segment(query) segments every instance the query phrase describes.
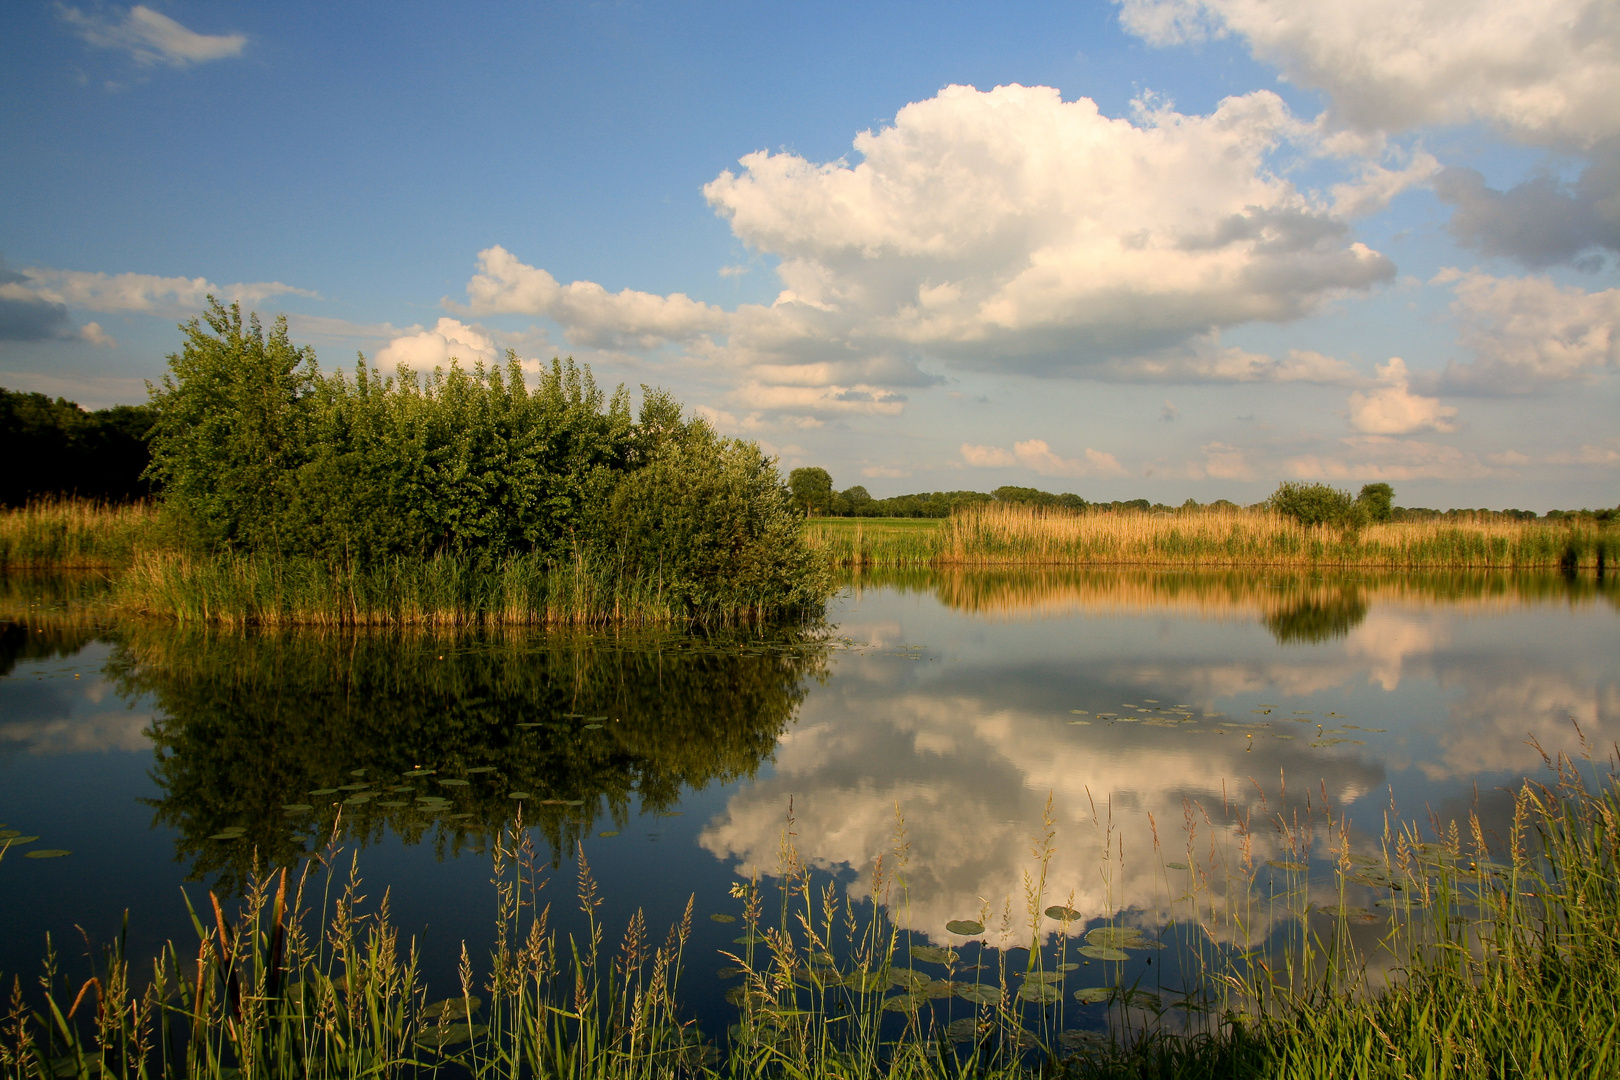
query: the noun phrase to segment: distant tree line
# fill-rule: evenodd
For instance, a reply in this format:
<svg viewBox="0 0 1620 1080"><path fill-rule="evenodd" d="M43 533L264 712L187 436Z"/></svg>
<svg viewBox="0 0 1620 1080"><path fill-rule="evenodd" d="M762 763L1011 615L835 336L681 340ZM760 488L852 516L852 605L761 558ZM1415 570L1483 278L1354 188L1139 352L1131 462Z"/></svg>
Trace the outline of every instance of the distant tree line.
<svg viewBox="0 0 1620 1080"><path fill-rule="evenodd" d="M126 501L149 496L153 487L143 476L150 461L147 439L156 413L147 405L119 405L91 412L65 398L0 389L0 506L20 506L39 497L74 496L111 501Z"/></svg>
<svg viewBox="0 0 1620 1080"><path fill-rule="evenodd" d="M1493 517L1515 520L1535 520L1537 512L1515 509L1501 511L1461 509L1444 511L1394 506L1394 487L1383 482L1364 485L1356 495L1321 483L1283 482L1267 500L1246 507L1222 498L1205 504L1190 498L1177 506L1140 499L1093 502L1073 493L1054 494L1036 488L1007 485L988 492L966 490L909 494L877 499L859 485L838 492L828 471L818 467L801 467L789 473L789 487L800 510L808 516L920 518L944 518L966 505L996 503L1099 512L1182 513L1207 510L1221 511L1272 509L1308 524L1361 525L1380 522L1421 521L1440 518ZM1550 510L1544 516L1546 520L1592 520L1606 522L1620 518L1620 508L1596 510Z"/></svg>

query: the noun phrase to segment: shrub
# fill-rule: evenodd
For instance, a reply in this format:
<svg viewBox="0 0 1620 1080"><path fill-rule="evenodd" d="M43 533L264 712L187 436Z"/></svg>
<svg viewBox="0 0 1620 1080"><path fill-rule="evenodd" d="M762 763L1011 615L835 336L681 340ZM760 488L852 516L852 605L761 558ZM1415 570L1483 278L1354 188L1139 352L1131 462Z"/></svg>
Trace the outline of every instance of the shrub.
<svg viewBox="0 0 1620 1080"><path fill-rule="evenodd" d="M1349 525L1356 523L1355 503L1348 492L1320 483L1303 483L1283 481L1267 502L1270 508L1307 526L1328 524Z"/></svg>

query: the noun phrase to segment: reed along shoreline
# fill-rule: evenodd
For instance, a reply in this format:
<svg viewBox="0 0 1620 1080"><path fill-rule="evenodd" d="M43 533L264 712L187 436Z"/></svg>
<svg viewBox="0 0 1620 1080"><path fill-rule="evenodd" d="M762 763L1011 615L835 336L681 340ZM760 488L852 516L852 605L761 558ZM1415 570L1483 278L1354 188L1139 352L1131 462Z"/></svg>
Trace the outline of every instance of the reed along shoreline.
<svg viewBox="0 0 1620 1080"><path fill-rule="evenodd" d="M1372 524L1354 530L1331 525L1307 526L1272 512L1201 510L1171 514L1057 511L1018 505L979 505L965 508L945 520L814 518L806 523L806 538L811 548L836 566L883 568L998 568L1072 566L1236 569L1265 567L1412 570L1465 569L1604 572L1620 565L1620 529L1589 522L1492 520L1486 517Z"/></svg>

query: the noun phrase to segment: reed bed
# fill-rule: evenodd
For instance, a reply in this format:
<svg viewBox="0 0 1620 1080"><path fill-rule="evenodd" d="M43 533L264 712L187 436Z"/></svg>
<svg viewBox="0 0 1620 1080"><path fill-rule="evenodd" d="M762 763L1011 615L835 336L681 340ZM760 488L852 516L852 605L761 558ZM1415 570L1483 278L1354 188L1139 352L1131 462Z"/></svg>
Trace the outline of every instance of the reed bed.
<svg viewBox="0 0 1620 1080"><path fill-rule="evenodd" d="M161 544L163 535L158 513L152 503L142 502L112 504L69 498L37 500L19 508L0 509L0 573L46 569L53 570L114 569L128 564L138 552Z"/></svg>
<svg viewBox="0 0 1620 1080"><path fill-rule="evenodd" d="M337 569L313 559L236 555L197 558L176 552L140 555L117 580L113 600L115 609L126 614L160 616L186 624L305 626L426 625L441 627L500 624L556 626L663 625L686 621L694 615L663 590L660 582L625 576L581 557L562 564L531 555L513 555L486 563L454 555L436 555L421 559L392 559L364 569ZM762 605L717 607L695 613L699 621L734 623L758 620L773 614Z"/></svg>
<svg viewBox="0 0 1620 1080"><path fill-rule="evenodd" d="M1595 525L1477 519L1376 524L1359 529L1302 525L1277 513L1203 510L1161 515L1055 511L1020 505L980 504L964 508L930 528L884 522L812 520L806 536L814 548L839 565L886 567L988 567L1048 565L1142 565L1218 568L1266 566L1340 568L1521 570L1525 569L1602 570L1620 560L1620 531Z"/></svg>
<svg viewBox="0 0 1620 1080"><path fill-rule="evenodd" d="M1127 911L1098 922L1045 895L1056 835L1050 806L1019 895L950 924L952 947L929 946L905 929L908 840L898 811L894 849L872 869L872 903L853 904L834 882L818 883L795 852L790 814L772 886L755 876L732 887L743 914L732 962L734 1023L704 1032L678 1002L693 907L660 939L637 913L614 948L596 914L602 900L581 850L574 893L584 929L563 938L552 927L543 868L519 819L500 835L492 853L498 924L490 957L477 967L463 944L454 993L436 1002L420 977L420 952L389 923L389 899L367 906L355 862L334 846L303 866L260 875L230 918L216 896L194 919L196 951L172 945L138 970L114 943L84 980L48 952L37 1008L14 978L0 1024L0 1075L22 1077L545 1077L916 1078L1341 1078L1608 1076L1620 1072L1620 787L1613 770L1589 783L1571 760L1559 758L1548 783L1524 782L1500 836L1478 818L1422 826L1386 812L1382 834L1360 835L1333 807L1279 797L1267 821L1188 803L1183 845L1129 853L1118 847L1111 813L1097 824L1109 852L1099 869L1107 890L1131 858L1157 861L1171 918L1162 928L1133 927ZM1180 976L1127 977L1126 952L1168 947L1180 960ZM1080 954L1099 965L1074 976Z"/></svg>

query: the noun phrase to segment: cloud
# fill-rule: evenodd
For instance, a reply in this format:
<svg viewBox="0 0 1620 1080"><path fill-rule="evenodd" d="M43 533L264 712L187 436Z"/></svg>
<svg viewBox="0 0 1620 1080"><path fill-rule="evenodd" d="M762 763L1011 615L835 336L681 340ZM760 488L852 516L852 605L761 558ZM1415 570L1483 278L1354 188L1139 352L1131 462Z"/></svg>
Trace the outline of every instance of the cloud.
<svg viewBox="0 0 1620 1080"><path fill-rule="evenodd" d="M1584 444L1575 452L1558 452L1548 455L1545 459L1547 464L1607 467L1620 466L1620 440L1609 440L1609 445Z"/></svg>
<svg viewBox="0 0 1620 1080"><path fill-rule="evenodd" d="M1255 58L1277 67L1294 84L1323 91L1330 98L1329 125L1366 133L1398 132L1428 125L1486 121L1521 143L1583 149L1620 134L1620 11L1610 0L1368 0L1349 5L1337 0L1122 0L1121 25L1153 44L1168 45L1233 34L1245 39Z"/></svg>
<svg viewBox="0 0 1620 1080"><path fill-rule="evenodd" d="M79 334L82 339L94 345L102 347L117 347L117 341L104 331L97 322L92 321L87 323L80 329Z"/></svg>
<svg viewBox="0 0 1620 1080"><path fill-rule="evenodd" d="M1478 454L1449 445L1413 439L1400 439L1387 435L1368 434L1349 437L1339 440L1345 451L1338 455L1301 455L1283 461L1283 469L1291 478L1340 482L1397 481L1420 479L1463 480L1493 476L1497 470L1480 459Z"/></svg>
<svg viewBox="0 0 1620 1080"><path fill-rule="evenodd" d="M1264 91L1226 99L1208 116L1184 115L1153 99L1141 100L1132 119L1109 119L1088 98L1065 103L1056 89L1012 85L986 92L956 85L901 109L890 126L855 137L859 161L813 162L792 153L754 152L703 188L707 199L747 247L776 259L781 288L773 303L721 309L678 294L612 293L590 281L564 283L497 246L482 252L464 304L446 301L449 311L474 315L519 312L555 318L572 342L646 348L678 344L691 360L747 373L762 385L903 386L938 382L933 363L989 372L1121 379L1214 378L1247 381L1297 377L1289 362L1204 355L1219 328L1255 321L1282 322L1307 316L1331 299L1391 279L1393 264L1350 237L1348 225L1332 206L1306 197L1276 170L1274 158L1316 153L1314 128L1295 120L1277 95ZM1175 349L1203 351L1193 358L1160 356Z"/></svg>
<svg viewBox="0 0 1620 1080"><path fill-rule="evenodd" d="M168 17L143 5L136 5L118 17L116 8L110 9L111 14L87 13L66 4L56 4L57 15L93 47L126 51L142 65L164 64L176 68L239 56L248 40L243 34L210 35L197 33Z"/></svg>
<svg viewBox="0 0 1620 1080"><path fill-rule="evenodd" d="M316 298L318 293L277 282L239 283L218 286L204 278L165 277L139 273L112 274L27 267L20 272L33 292L46 301L99 312L136 312L160 314L182 314L201 310L210 294L227 304L235 302L251 306L271 297L287 295Z"/></svg>
<svg viewBox="0 0 1620 1080"><path fill-rule="evenodd" d="M1210 478L1232 480L1253 480L1257 473L1248 461L1245 449L1218 442L1213 442L1200 447L1204 457L1201 473Z"/></svg>
<svg viewBox="0 0 1620 1080"><path fill-rule="evenodd" d="M549 272L524 264L499 245L478 253L479 271L467 285L468 303L463 305L446 298L443 305L453 312L474 315L517 313L546 316L563 325L569 343L596 346L653 348L674 341L685 341L723 328L725 312L676 292L668 297L629 289L612 294L595 282L577 281L562 286Z"/></svg>
<svg viewBox="0 0 1620 1080"><path fill-rule="evenodd" d="M1447 228L1459 242L1486 255L1511 258L1532 269L1567 263L1594 270L1602 260L1590 253L1597 249L1620 252L1620 138L1604 144L1572 185L1565 184L1548 170L1502 192L1487 186L1479 172L1455 167L1441 173L1435 182L1436 195L1456 208Z"/></svg>
<svg viewBox="0 0 1620 1080"><path fill-rule="evenodd" d="M447 365L453 358L468 366L481 362L487 364L494 362L500 354L495 342L489 334L453 319L441 317L433 329L413 328L392 340L375 354L374 362L381 368L405 366L417 371L425 371Z"/></svg>
<svg viewBox="0 0 1620 1080"><path fill-rule="evenodd" d="M1095 376L1112 381L1202 383L1277 383L1300 382L1326 385L1363 386L1367 380L1348 363L1314 351L1293 349L1282 359L1233 347L1219 347L1217 334L1203 336L1186 346L1150 354L1118 359L1101 366Z"/></svg>
<svg viewBox="0 0 1620 1080"><path fill-rule="evenodd" d="M1160 412L1160 420L1167 423L1177 421L1180 416L1180 410L1167 398L1163 403Z"/></svg>
<svg viewBox="0 0 1620 1080"><path fill-rule="evenodd" d="M1393 357L1377 369L1381 387L1367 392L1352 393L1349 398L1350 424L1358 432L1383 435L1406 434L1426 429L1444 432L1455 430L1451 419L1457 415L1457 408L1442 405L1434 398L1410 393L1409 378L1404 361L1398 357Z"/></svg>
<svg viewBox="0 0 1620 1080"><path fill-rule="evenodd" d="M742 276L751 272L751 268L745 265L728 265L720 268L718 272L719 276L726 278L733 278Z"/></svg>
<svg viewBox="0 0 1620 1080"><path fill-rule="evenodd" d="M1450 362L1438 381L1440 388L1450 393L1529 394L1560 382L1589 381L1620 365L1620 288L1591 293L1573 286L1560 286L1546 277L1497 277L1474 271L1447 270L1435 279L1438 283L1454 282L1455 299L1450 311L1459 328L1459 342L1473 351L1475 359L1469 363Z"/></svg>
<svg viewBox="0 0 1620 1080"><path fill-rule="evenodd" d="M0 341L25 342L61 339L71 335L69 315L65 304L45 297L29 285L27 276L7 269L0 262Z"/></svg>
<svg viewBox="0 0 1620 1080"><path fill-rule="evenodd" d="M1087 448L1081 458L1066 459L1053 452L1045 440L1033 439L1015 443L1011 451L999 447L963 444L959 450L967 464L974 467L1004 467L1023 466L1043 476L1069 477L1122 476L1128 472L1112 454Z"/></svg>

